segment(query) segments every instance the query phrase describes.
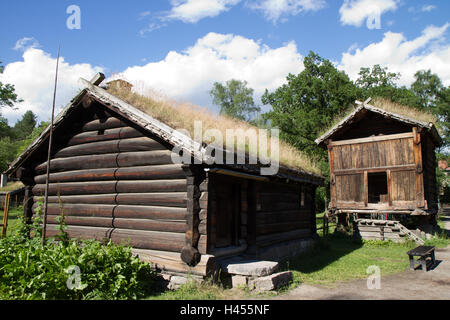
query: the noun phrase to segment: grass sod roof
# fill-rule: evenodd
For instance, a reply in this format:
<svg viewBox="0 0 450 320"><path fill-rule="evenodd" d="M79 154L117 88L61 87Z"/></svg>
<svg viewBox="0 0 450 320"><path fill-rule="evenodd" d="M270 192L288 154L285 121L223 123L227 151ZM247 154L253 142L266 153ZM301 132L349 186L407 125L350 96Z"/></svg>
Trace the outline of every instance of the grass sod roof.
<svg viewBox="0 0 450 320"><path fill-rule="evenodd" d="M85 86L58 115L55 119L54 129L58 128L87 94L112 110L117 112L143 128L150 131L171 144L192 151L193 157L202 158L202 145L175 129L182 128L188 130L193 128L193 120L199 120L203 122L204 128L214 128L218 126L222 128L241 128L258 129L245 122L215 115L207 110L190 104L177 103L169 100L154 99L133 93L127 90L106 91L86 80L80 79L81 83ZM321 175L320 171L311 159L290 145L280 141L279 150L279 156L280 171L277 175L281 177L291 178L297 175L306 175L312 178L315 183L322 184L324 179ZM9 175L15 172L29 157L34 151L48 139L50 125L13 162L5 173Z"/></svg>
<svg viewBox="0 0 450 320"><path fill-rule="evenodd" d="M396 103L384 98L376 97L370 101L370 104L366 103L359 104L356 108L349 108L342 114L334 119L329 126L324 129L320 135L315 141L319 145L332 136L342 128L353 121L354 118L361 112L365 110L377 113L392 119L429 130L438 145L442 145L442 140L437 130L435 125L438 121L437 117L432 113Z"/></svg>
<svg viewBox="0 0 450 320"><path fill-rule="evenodd" d="M195 121L201 121L203 133L209 129L218 130L225 139L227 129L246 131L260 129L245 121L221 115L216 115L207 109L188 103L179 102L166 98L146 96L133 92L125 88L117 86L112 86L108 88L108 92L154 118L175 129L181 129L185 130L189 133L190 137L195 138L194 129L194 125ZM269 157L279 161L280 165L309 174L317 175L321 174L320 169L315 165L314 160L309 157L299 150L283 141L279 139L279 157L275 157L270 150L270 140L267 144ZM244 144L237 141L235 147L239 150L249 153L249 141L246 139ZM199 142L216 145L216 141L207 137L201 137L205 140ZM226 146L218 144L218 147L225 148Z"/></svg>

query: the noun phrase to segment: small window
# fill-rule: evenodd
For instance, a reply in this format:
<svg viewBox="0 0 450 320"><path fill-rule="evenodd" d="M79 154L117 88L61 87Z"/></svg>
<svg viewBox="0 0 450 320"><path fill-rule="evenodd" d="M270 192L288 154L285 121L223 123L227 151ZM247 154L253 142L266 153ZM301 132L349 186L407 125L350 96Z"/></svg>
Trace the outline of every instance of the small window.
<svg viewBox="0 0 450 320"><path fill-rule="evenodd" d="M368 173L368 203L383 203L388 202L388 193L387 176L387 172L381 172L377 173Z"/></svg>

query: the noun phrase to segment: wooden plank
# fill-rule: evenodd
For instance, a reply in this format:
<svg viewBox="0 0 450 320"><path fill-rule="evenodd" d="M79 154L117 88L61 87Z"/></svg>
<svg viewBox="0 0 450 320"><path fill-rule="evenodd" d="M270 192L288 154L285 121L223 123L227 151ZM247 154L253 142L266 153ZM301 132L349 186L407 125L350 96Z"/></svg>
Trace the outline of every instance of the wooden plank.
<svg viewBox="0 0 450 320"><path fill-rule="evenodd" d="M337 141L330 141L330 145L334 147L335 146L351 145L368 143L372 142L387 141L385 140L403 139L412 138L413 134L409 132L407 133L394 134L390 135L376 136L364 138L353 139Z"/></svg>
<svg viewBox="0 0 450 320"><path fill-rule="evenodd" d="M343 169L338 169L333 172L337 175L348 175L364 173L366 171L370 173L383 172L388 170L393 171L398 171L413 170L417 167L413 164L406 164L404 165L387 166L375 167L363 167L359 168Z"/></svg>

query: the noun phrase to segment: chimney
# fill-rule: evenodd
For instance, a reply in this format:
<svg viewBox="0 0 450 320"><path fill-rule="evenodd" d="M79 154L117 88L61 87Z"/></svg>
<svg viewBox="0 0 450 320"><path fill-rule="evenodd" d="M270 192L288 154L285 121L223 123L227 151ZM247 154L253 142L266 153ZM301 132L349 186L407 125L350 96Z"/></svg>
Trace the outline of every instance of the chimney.
<svg viewBox="0 0 450 320"><path fill-rule="evenodd" d="M120 79L116 80L114 80L107 83L107 87L109 88L114 87L118 89L126 90L127 91L131 91L131 90L133 86L132 84L124 80Z"/></svg>

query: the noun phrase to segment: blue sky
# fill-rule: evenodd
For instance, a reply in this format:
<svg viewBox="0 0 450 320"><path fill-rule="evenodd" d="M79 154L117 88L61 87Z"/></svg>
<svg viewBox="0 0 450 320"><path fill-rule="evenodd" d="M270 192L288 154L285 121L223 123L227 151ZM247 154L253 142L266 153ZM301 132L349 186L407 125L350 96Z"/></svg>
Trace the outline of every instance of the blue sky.
<svg viewBox="0 0 450 320"><path fill-rule="evenodd" d="M335 63L338 68L347 72L352 79L356 78L360 67L381 64L403 75L398 84L410 86L416 70L429 69L438 74L446 85L450 85L450 44L448 40L450 0L413 1L399 0L229 0L85 1L15 0L1 3L0 38L0 60L6 68L4 74L0 75L0 81L14 84L17 92L24 100L15 111L3 109L2 113L12 124L29 108L39 115L40 120L48 120L51 105L53 74L57 47L61 44L63 61L57 101L58 107L66 104L79 88L78 77L90 78L95 72L102 71L109 77L123 77L135 84L135 89L145 94L152 90L178 100L187 101L213 109L208 92L214 81L223 82L232 78L246 80L255 91L255 102L260 103L259 98L266 88L272 91L283 84L288 73L298 74L303 68L302 59L312 50ZM66 21L74 15L66 12L70 5L76 5L80 10L80 29L68 29Z"/></svg>

